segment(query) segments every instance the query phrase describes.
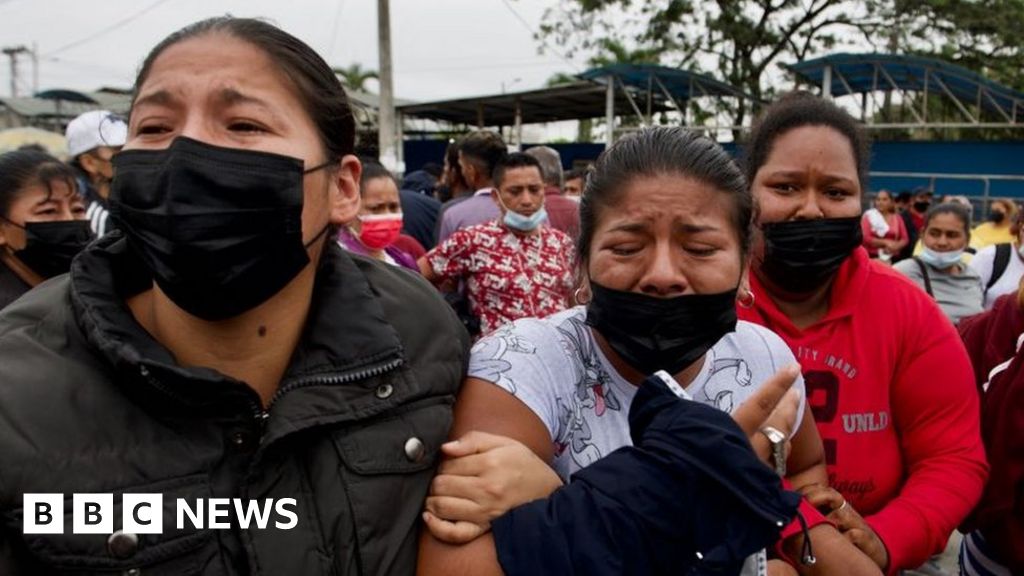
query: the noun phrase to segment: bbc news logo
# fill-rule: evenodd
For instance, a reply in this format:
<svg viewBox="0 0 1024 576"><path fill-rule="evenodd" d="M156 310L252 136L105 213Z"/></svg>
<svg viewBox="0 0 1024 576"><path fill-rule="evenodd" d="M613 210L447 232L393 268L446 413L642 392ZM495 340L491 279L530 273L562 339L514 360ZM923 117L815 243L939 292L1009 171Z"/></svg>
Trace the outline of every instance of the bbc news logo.
<svg viewBox="0 0 1024 576"><path fill-rule="evenodd" d="M245 529L265 529L271 526L285 531L297 527L298 517L294 509L298 502L293 498L254 500L219 498L189 500L178 498L175 502L175 527L180 530L190 527L197 529L232 529L232 514L239 527ZM115 530L115 516L114 495L109 493L89 493L72 495L71 533L76 534L112 534ZM65 496L58 493L26 493L23 497L23 533L28 534L65 534ZM164 528L164 497L158 493L124 493L121 498L122 509L120 530L140 534L161 534Z"/></svg>

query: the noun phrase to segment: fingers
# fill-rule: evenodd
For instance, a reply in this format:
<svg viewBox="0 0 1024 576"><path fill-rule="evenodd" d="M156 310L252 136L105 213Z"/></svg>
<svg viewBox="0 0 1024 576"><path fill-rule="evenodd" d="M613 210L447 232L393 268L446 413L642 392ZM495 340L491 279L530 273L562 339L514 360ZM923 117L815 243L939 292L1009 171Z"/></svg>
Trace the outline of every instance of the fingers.
<svg viewBox="0 0 1024 576"><path fill-rule="evenodd" d="M480 524L487 523L492 519L483 508L473 501L461 498L444 496L437 497L431 496L426 499L425 507L428 512L441 519L451 522L463 521Z"/></svg>
<svg viewBox="0 0 1024 576"><path fill-rule="evenodd" d="M472 431L455 440L442 444L441 448L445 455L454 458L488 451L488 450L517 442L510 438L478 431Z"/></svg>
<svg viewBox="0 0 1024 576"><path fill-rule="evenodd" d="M474 453L449 459L442 462L438 469L438 474L462 476L480 476L489 471L493 470L501 464L495 459L491 453L478 454Z"/></svg>
<svg viewBox="0 0 1024 576"><path fill-rule="evenodd" d="M790 389L799 374L800 368L798 364L792 364L783 368L766 381L744 402L733 412L732 417L748 437L761 428Z"/></svg>
<svg viewBox="0 0 1024 576"><path fill-rule="evenodd" d="M833 489L818 485L814 485L804 489L803 493L808 503L823 513L827 515L841 507L845 501L842 495Z"/></svg>
<svg viewBox="0 0 1024 576"><path fill-rule="evenodd" d="M464 544L473 540L483 534L489 531L489 526L485 527L468 522L451 522L440 519L429 512L424 512L422 516L425 523L431 534L438 540L451 544Z"/></svg>
<svg viewBox="0 0 1024 576"><path fill-rule="evenodd" d="M766 421L764 425L771 425L790 437L795 427L797 415L801 398L799 390L790 388L785 394Z"/></svg>

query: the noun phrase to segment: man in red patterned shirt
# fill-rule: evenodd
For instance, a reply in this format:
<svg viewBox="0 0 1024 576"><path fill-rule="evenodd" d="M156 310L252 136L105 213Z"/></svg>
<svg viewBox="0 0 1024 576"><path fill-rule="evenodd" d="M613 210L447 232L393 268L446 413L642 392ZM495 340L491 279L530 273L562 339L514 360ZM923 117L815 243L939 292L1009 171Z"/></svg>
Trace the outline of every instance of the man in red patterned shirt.
<svg viewBox="0 0 1024 576"><path fill-rule="evenodd" d="M512 153L497 163L492 178L496 187L493 197L502 215L493 221L459 230L419 260L419 266L425 278L438 285L465 280L472 312L481 320L481 335L485 335L507 323L523 317L543 317L567 308L573 284L572 263L574 250L572 241L566 234L548 226L544 202L544 185L538 160L523 153Z"/></svg>

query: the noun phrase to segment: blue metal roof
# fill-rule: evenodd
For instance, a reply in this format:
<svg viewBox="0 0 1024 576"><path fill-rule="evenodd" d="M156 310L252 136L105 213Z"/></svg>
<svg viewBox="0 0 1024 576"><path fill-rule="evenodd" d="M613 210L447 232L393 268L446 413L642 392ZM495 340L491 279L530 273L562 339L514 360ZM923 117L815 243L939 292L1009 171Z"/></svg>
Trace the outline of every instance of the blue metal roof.
<svg viewBox="0 0 1024 576"><path fill-rule="evenodd" d="M710 96L725 96L752 99L749 95L737 88L706 75L680 69L651 64L617 64L588 70L577 76L584 79L604 84L608 76L614 76L627 86L642 90L650 88L655 92L660 92L656 82L660 81L676 100L684 101L695 97Z"/></svg>
<svg viewBox="0 0 1024 576"><path fill-rule="evenodd" d="M979 102L985 111L997 113L996 103L1005 112L1012 115L1015 105L1024 111L1024 94L989 79L964 67L934 58L906 55L870 53L866 54L839 53L784 66L799 77L818 86L823 84L826 67L832 67L831 94L835 96L890 90L901 90L923 92L926 88L930 94L944 94L946 89L968 106L977 106Z"/></svg>

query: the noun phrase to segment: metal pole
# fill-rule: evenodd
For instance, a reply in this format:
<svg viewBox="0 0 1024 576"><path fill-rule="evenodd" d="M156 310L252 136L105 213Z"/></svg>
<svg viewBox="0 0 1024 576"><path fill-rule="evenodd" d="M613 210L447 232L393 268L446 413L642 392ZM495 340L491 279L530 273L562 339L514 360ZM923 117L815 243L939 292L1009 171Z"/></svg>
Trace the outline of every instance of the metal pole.
<svg viewBox="0 0 1024 576"><path fill-rule="evenodd" d="M831 65L826 65L824 69L822 85L822 97L831 99L832 70Z"/></svg>
<svg viewBox="0 0 1024 576"><path fill-rule="evenodd" d="M615 82L613 76L607 76L606 79L607 84L606 93L606 149L610 147L614 141L614 128L615 88Z"/></svg>
<svg viewBox="0 0 1024 576"><path fill-rule="evenodd" d="M401 171L396 151L395 140L396 133L395 124L395 114L393 94L393 80L391 54L390 19L389 0L378 0L378 40L380 79L380 102L378 114L378 129L380 161L389 170L394 172Z"/></svg>
<svg viewBox="0 0 1024 576"><path fill-rule="evenodd" d="M38 62L38 50L37 43L33 41L31 54L32 56L33 82L33 96L39 92L39 87L38 83L39 77Z"/></svg>
<svg viewBox="0 0 1024 576"><path fill-rule="evenodd" d="M520 99L518 97L515 99L514 110L514 129L515 147L516 151L521 151L522 147L522 116Z"/></svg>

